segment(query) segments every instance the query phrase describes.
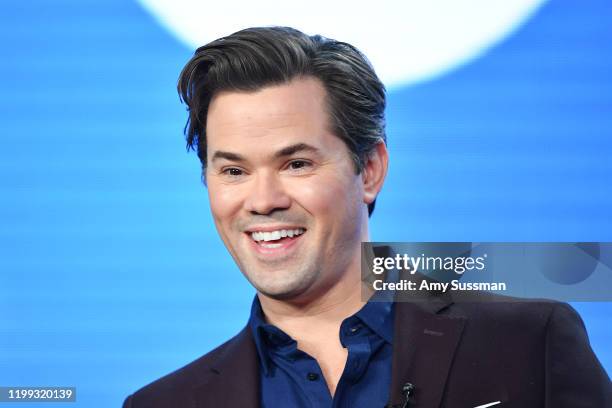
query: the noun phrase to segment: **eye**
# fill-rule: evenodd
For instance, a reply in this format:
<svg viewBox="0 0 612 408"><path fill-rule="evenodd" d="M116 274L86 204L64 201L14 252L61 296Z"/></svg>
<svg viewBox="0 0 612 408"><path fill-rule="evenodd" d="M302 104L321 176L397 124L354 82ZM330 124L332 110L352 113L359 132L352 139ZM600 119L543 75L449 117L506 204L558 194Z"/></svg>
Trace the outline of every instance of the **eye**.
<svg viewBox="0 0 612 408"><path fill-rule="evenodd" d="M241 169L233 167L229 167L229 168L222 169L221 173L230 177L238 177L244 174L244 173Z"/></svg>
<svg viewBox="0 0 612 408"><path fill-rule="evenodd" d="M312 164L305 160L294 160L290 162L289 161L288 167L289 169L294 170L302 170L311 166L311 165Z"/></svg>

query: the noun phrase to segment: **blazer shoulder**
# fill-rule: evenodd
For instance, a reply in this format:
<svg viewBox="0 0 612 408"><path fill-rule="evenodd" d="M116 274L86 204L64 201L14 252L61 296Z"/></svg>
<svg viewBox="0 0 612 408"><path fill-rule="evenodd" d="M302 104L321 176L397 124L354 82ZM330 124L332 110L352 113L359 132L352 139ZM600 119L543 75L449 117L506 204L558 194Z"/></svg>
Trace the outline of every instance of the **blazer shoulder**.
<svg viewBox="0 0 612 408"><path fill-rule="evenodd" d="M232 354L232 350L249 335L248 327L244 327L238 334L204 355L182 367L164 376L141 388L126 398L123 408L156 407L188 407L192 406L193 387L206 383L211 372L215 372L217 363Z"/></svg>
<svg viewBox="0 0 612 408"><path fill-rule="evenodd" d="M506 319L515 319L517 318L542 320L547 321L556 309L574 310L569 304L555 300L536 298L532 299L528 298L521 298L484 292L480 292L475 298L474 295L466 300L455 297L454 304L459 310L465 313L467 317L477 316Z"/></svg>
<svg viewBox="0 0 612 408"><path fill-rule="evenodd" d="M481 293L476 301L455 301L446 313L452 316L461 316L468 319L468 326L496 331L513 335L523 335L527 333L543 341L551 327L571 321L577 321L582 322L577 312L567 303L546 299L533 299L519 298L486 293Z"/></svg>

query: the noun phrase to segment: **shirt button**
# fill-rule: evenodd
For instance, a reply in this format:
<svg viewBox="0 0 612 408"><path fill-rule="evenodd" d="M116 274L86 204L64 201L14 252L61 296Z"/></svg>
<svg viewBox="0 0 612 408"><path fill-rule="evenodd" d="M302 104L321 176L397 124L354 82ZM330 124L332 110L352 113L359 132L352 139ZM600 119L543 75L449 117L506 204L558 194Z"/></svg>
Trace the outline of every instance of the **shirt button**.
<svg viewBox="0 0 612 408"><path fill-rule="evenodd" d="M319 377L320 376L316 373L311 372L307 374L307 377L309 381L314 381L318 380Z"/></svg>
<svg viewBox="0 0 612 408"><path fill-rule="evenodd" d="M361 326L355 326L351 328L350 329L350 334L355 334L360 330Z"/></svg>

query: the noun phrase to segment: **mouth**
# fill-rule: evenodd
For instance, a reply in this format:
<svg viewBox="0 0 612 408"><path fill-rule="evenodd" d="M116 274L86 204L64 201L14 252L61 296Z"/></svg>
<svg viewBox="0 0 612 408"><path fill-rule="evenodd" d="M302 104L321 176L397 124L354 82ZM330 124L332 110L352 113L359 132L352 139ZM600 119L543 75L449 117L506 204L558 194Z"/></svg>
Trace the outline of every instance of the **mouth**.
<svg viewBox="0 0 612 408"><path fill-rule="evenodd" d="M255 229L246 232L251 242L259 252L268 254L273 253L284 252L294 245L305 233L306 229L299 227L294 228L280 228L272 230L268 229L264 230L259 230Z"/></svg>

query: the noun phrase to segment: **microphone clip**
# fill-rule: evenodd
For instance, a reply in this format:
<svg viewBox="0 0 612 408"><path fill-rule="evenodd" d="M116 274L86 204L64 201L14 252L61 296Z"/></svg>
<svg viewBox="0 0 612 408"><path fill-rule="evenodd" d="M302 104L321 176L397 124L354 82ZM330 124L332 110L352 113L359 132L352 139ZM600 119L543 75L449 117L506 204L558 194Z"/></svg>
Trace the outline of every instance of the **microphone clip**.
<svg viewBox="0 0 612 408"><path fill-rule="evenodd" d="M409 408L410 398L413 393L415 389L415 386L411 383L408 382L403 385L402 390L402 394L405 398L403 404L388 404L383 407L385 408Z"/></svg>
<svg viewBox="0 0 612 408"><path fill-rule="evenodd" d="M405 399L404 404L403 402L402 408L408 408L410 401L410 397L414 391L415 387L412 383L407 382L403 385L402 390L402 394L404 395Z"/></svg>

